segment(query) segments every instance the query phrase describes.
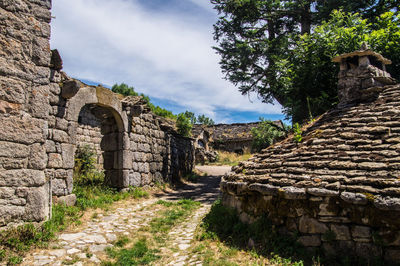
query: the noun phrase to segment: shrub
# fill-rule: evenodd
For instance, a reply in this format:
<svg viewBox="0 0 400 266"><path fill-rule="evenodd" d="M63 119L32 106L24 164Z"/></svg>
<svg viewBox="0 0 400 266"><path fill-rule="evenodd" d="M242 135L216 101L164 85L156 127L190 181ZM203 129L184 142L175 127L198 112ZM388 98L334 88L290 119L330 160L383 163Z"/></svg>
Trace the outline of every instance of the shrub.
<svg viewBox="0 0 400 266"><path fill-rule="evenodd" d="M256 127L251 129L251 132L253 136L253 147L256 151L260 151L265 148L269 146L279 139L283 137L286 133L284 129L281 129L272 122L273 121L268 120L264 120L264 118L260 118L260 124Z"/></svg>
<svg viewBox="0 0 400 266"><path fill-rule="evenodd" d="M178 133L184 136L189 137L191 136L192 125L190 120L184 113L180 113L177 118L176 125L178 129Z"/></svg>
<svg viewBox="0 0 400 266"><path fill-rule="evenodd" d="M299 123L295 123L293 126L293 133L294 131L293 139L295 142L300 143L302 140L302 131L300 126Z"/></svg>

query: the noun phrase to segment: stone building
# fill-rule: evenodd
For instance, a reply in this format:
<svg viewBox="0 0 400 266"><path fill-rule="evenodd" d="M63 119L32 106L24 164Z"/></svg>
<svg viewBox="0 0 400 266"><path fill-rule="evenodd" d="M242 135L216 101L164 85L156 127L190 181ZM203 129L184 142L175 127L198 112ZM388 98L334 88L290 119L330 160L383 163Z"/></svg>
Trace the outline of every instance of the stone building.
<svg viewBox="0 0 400 266"><path fill-rule="evenodd" d="M252 123L245 123L223 124L218 124L209 126L201 125L194 125L193 130L193 137L195 140L195 146L203 146L207 150L219 150L238 153L240 154L254 152L252 145L253 145L253 137L251 130L259 125L259 122L254 122ZM283 123L279 120L273 122L278 128L283 128Z"/></svg>
<svg viewBox="0 0 400 266"><path fill-rule="evenodd" d="M170 181L191 171L194 163L194 153L193 140L178 135L168 121L151 113L140 97L122 97L101 86L89 86L70 78L62 70L62 62L57 50L51 51L49 46L51 11L51 0L14 0L12 1L0 1L0 183L0 227L25 221L40 222L49 218L51 213L52 197L62 197L72 199L74 158L77 147L81 145L91 145L97 152L99 165L104 169L107 181L111 186L122 189L131 186L141 186Z"/></svg>
<svg viewBox="0 0 400 266"><path fill-rule="evenodd" d="M298 241L310 249L321 248L328 255L349 255L369 258L377 256L382 257L387 261L399 263L400 257L400 88L385 70L385 66L391 61L370 50L364 45L361 50L335 57L332 61L340 63L338 90L340 101L337 107L321 116L318 120L303 131L303 140L300 144L289 138L266 149L249 160L233 168L233 172L224 177L221 186L223 193L223 203L237 209L243 221L250 222L265 213L283 235L298 232Z"/></svg>

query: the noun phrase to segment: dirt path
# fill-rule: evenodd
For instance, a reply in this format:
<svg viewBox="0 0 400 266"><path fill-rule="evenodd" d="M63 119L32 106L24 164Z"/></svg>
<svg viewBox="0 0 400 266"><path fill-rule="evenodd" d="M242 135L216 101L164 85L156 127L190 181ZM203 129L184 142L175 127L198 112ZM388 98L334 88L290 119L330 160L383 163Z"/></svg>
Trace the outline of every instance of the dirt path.
<svg viewBox="0 0 400 266"><path fill-rule="evenodd" d="M176 201L183 198L191 199L201 203L201 207L184 221L173 228L168 234L170 239L168 244L169 252L164 252L168 257L163 257L162 261L169 265L202 265L201 261L194 257L188 255L197 225L209 210L212 203L219 197L219 185L221 176L230 170L230 166L199 166L197 169L209 175L200 178L197 183L186 184L176 190L169 193L157 194L152 198L140 201L136 201L120 203L115 203L111 210L103 214L99 214L75 230L70 232L65 232L59 235L59 240L49 245L51 249L43 250L38 250L24 259L23 265L61 265L65 264L74 265L97 265L101 263L101 259L106 258L105 251L106 247L112 247L117 238L124 235L128 237L147 225L159 210L155 202L160 199L171 201Z"/></svg>

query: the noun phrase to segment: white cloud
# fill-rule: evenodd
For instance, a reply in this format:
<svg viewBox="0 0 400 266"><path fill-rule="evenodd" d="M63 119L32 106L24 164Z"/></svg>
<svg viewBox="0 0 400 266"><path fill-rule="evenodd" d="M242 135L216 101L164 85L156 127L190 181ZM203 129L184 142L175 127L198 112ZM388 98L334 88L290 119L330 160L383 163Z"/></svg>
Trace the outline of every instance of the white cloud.
<svg viewBox="0 0 400 266"><path fill-rule="evenodd" d="M64 69L70 76L96 81L110 85L123 82L133 85L140 91L153 97L171 100L197 113L204 113L214 118L218 117L214 110L218 108L232 109L239 111L255 111L268 114L275 114L280 113L280 105L266 105L255 99L254 103L250 103L246 96L242 96L235 87L223 79L218 63L219 57L211 47L215 44L212 37L212 22L200 24L191 19L191 14L171 14L156 12L144 8L135 0L58 0L53 2L53 13L56 17L52 23L52 35L51 46L59 50L64 61ZM189 0L200 6L211 10L211 4L206 0Z"/></svg>

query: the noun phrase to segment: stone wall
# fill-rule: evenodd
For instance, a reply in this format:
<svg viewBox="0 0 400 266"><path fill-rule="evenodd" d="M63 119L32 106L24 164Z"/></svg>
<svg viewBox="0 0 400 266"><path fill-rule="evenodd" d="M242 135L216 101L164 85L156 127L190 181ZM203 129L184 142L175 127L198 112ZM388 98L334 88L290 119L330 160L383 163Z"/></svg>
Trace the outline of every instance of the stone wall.
<svg viewBox="0 0 400 266"><path fill-rule="evenodd" d="M50 73L50 49L49 45L51 12L51 1L23 0L18 1L0 1L0 141L0 227L12 222L31 221L41 221L49 217L50 209L50 184L45 175L45 169L47 165L47 156L45 148L45 144L48 134L49 100L48 96L51 88L49 79Z"/></svg>
<svg viewBox="0 0 400 266"><path fill-rule="evenodd" d="M250 223L262 215L267 215L281 235L296 235L299 242L313 252L320 248L328 256L343 254L347 256L357 256L372 259L376 257L382 257L387 261L396 262L400 261L400 212L391 210L387 208L376 208L373 198L365 195L347 192L334 192L322 189L293 189L289 191L280 190L271 186L260 184L253 184L247 190L247 184L241 183L222 182L221 186L223 193L222 203L226 206L236 208L243 222Z"/></svg>
<svg viewBox="0 0 400 266"><path fill-rule="evenodd" d="M171 181L191 171L194 163L194 151L193 140L178 135L172 126L163 119L156 116L149 111L141 97L124 97L100 86L89 86L70 78L62 70L62 61L57 50L51 51L49 45L50 32L51 0L19 0L17 1L0 1L0 87L0 227L25 221L40 222L50 217L51 211L52 197L72 197L74 158L77 147L88 144L94 148L98 157L99 167L104 169L108 185L121 189L131 186L142 186Z"/></svg>

